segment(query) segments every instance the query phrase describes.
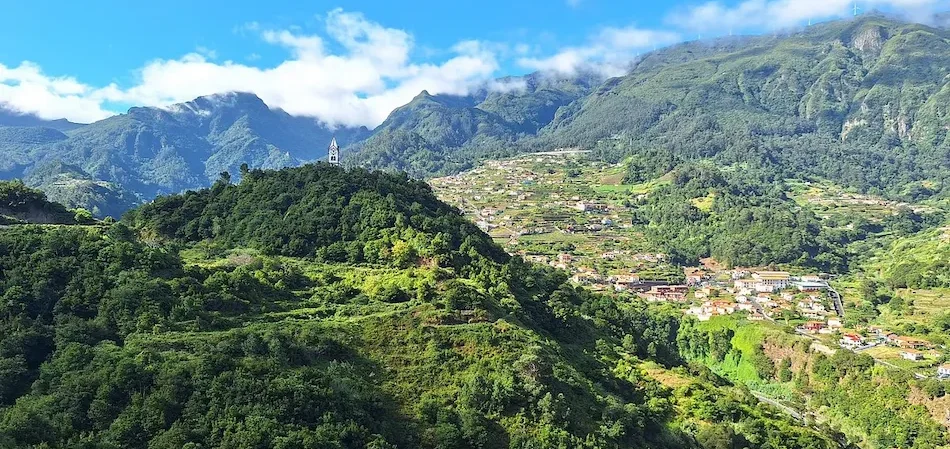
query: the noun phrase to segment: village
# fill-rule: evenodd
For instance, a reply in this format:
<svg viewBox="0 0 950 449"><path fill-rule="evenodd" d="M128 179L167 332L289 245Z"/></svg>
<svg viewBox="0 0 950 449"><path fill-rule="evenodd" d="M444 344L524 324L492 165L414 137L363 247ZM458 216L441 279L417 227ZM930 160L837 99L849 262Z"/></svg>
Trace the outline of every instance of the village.
<svg viewBox="0 0 950 449"><path fill-rule="evenodd" d="M799 334L845 350L868 353L887 364L896 363L907 369L927 368L936 379L950 380L950 364L940 364L947 350L925 340L892 332L876 326L847 325L842 297L830 284L829 275L780 271L772 267L722 267L714 259L703 260L701 266L681 267L671 262L668 256L651 247L631 226L632 213L625 202L648 193L648 186L620 186L623 168L554 153L545 153L504 160L487 161L483 166L457 175L435 179L430 182L441 198L455 205L510 253L531 262L568 271L574 284L623 299L638 299L655 303L669 303L681 309L684 315L703 321L724 317L787 326Z"/></svg>
<svg viewBox="0 0 950 449"><path fill-rule="evenodd" d="M913 369L918 378L932 377L915 370L929 367L937 361L946 359L947 348L936 345L926 340L892 332L879 326L847 328L843 319L844 313L839 294L830 285L825 277L817 275L792 276L789 272L757 270L742 268L712 272L689 267L684 269L685 284L673 285L644 281L635 275L614 276L606 278L584 273L575 274L572 281L601 291L632 295L649 302L660 302L676 304L683 309L683 313L702 321L709 321L715 317L736 315L751 322L769 322L794 326L796 333L854 352L868 351L877 361L894 367ZM950 382L950 363L937 364L933 378ZM898 355L905 363L900 367L880 358L889 353Z"/></svg>

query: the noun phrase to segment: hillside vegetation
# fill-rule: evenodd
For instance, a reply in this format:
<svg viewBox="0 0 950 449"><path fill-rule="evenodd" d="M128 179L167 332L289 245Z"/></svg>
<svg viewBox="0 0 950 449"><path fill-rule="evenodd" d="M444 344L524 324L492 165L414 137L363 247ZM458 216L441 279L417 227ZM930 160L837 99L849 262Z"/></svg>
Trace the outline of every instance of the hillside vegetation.
<svg viewBox="0 0 950 449"><path fill-rule="evenodd" d="M925 406L908 398L913 396L928 400L945 396L945 388L938 380L916 380L910 372L900 371L877 365L870 355L841 350L830 356L811 349L812 341L801 337L788 335L774 327L753 326L726 316L706 323L688 322L678 336L681 349L686 359L702 362L729 379L752 385L775 396L786 397L802 411L809 410L818 412L816 419L835 426L847 433L862 436L861 446L875 448L945 448L948 442L945 428L938 424Z"/></svg>
<svg viewBox="0 0 950 449"><path fill-rule="evenodd" d="M431 95L424 91L409 103L393 111L386 120L373 131L373 135L349 149L347 160L364 167L393 169L406 172L416 177L459 172L488 157L515 152L514 145L533 136L554 120L560 109L587 95L601 79L597 75L585 73L570 77L551 74L535 73L524 77L511 77L499 80L497 84L508 87L480 91L468 96Z"/></svg>
<svg viewBox="0 0 950 449"><path fill-rule="evenodd" d="M841 448L841 435L797 425L779 412L760 407L747 391L728 384L704 369L683 365L676 342L680 324L675 311L619 303L567 285L564 273L530 265L502 253L491 240L434 197L425 185L400 176L311 165L295 169L246 172L240 185L222 179L209 189L165 198L133 212L127 220L103 228L14 226L0 231L0 444L4 447L140 447L539 448L681 447Z"/></svg>
<svg viewBox="0 0 950 449"><path fill-rule="evenodd" d="M864 191L879 191L916 198L945 188L947 156L950 149L943 127L944 119L935 108L948 90L945 75L950 68L950 41L945 30L898 22L874 15L855 20L826 23L787 36L718 41L711 44L690 43L647 56L630 75L610 81L576 106L576 110L551 124L550 138L563 143L597 142L604 158L636 153L643 148L665 148L684 159L711 158L726 164L741 163L765 167L794 177L806 174L829 177Z"/></svg>
<svg viewBox="0 0 950 449"><path fill-rule="evenodd" d="M895 241L888 247L869 264L869 271L882 277L891 288L923 288L950 287L950 237L950 228L944 227L939 227L921 233L901 238Z"/></svg>

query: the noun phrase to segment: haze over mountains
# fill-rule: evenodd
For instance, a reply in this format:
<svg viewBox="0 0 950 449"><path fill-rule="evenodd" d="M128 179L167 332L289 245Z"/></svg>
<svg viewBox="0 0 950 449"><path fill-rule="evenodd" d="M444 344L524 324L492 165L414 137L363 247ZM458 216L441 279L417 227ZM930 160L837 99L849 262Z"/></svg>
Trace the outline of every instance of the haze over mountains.
<svg viewBox="0 0 950 449"><path fill-rule="evenodd" d="M624 77L603 80L592 74L555 75L538 73L504 80L503 85L520 88L501 90L481 89L467 96L429 95L426 91L395 111L376 129L330 129L311 118L297 117L269 108L253 94L237 93L214 95L166 108L133 108L127 113L85 126L4 113L0 118L0 177L25 177L29 184L50 190L51 198L73 207L85 206L100 216L119 213L130 204L160 195L209 185L225 170L238 177L241 164L268 169L298 165L325 157L325 146L335 134L350 164L406 171L416 177L459 171L490 155L575 146L597 149L600 156L617 160L651 151L667 152L678 158L713 158L725 163L752 163L757 166L822 175L836 174L860 189L890 190L896 194L942 191L950 152L947 133L950 57L950 33L944 30L871 15L856 20L824 23L793 34L686 43L647 55Z"/></svg>

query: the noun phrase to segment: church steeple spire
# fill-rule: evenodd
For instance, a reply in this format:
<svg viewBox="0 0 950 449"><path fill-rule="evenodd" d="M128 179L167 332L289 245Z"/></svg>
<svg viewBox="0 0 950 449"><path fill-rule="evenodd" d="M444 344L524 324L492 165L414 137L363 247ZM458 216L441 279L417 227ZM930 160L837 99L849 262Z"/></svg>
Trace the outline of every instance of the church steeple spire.
<svg viewBox="0 0 950 449"><path fill-rule="evenodd" d="M340 162L339 157L339 147L334 137L333 137L330 144L328 151L328 162L332 165L339 165Z"/></svg>

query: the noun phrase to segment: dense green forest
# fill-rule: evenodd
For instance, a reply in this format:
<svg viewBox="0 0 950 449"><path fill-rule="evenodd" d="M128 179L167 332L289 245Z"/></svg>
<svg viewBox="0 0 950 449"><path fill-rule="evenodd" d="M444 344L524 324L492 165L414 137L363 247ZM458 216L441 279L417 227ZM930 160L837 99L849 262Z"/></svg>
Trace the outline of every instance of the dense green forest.
<svg viewBox="0 0 950 449"><path fill-rule="evenodd" d="M664 248L678 263L694 264L702 257L711 257L730 266L761 266L773 264L789 264L839 273L847 272L857 264L848 248L849 244L867 239L873 233L887 232L893 235L910 236L924 229L930 229L943 224L944 213L937 211L922 215L908 209L903 209L878 223L873 223L861 216L847 217L831 224L824 222L811 209L803 207L788 197L786 182L767 170L722 168L711 163L678 162L666 176L671 180L647 195L628 200L634 211L634 224L643 225L645 235L657 248ZM669 161L658 157L658 164L643 165L633 161L626 179L645 180L667 170ZM928 251L926 258L933 258L932 266L915 264L911 261L892 264L890 269L900 271L913 265L913 271L933 272L939 278L933 286L939 286L943 276L937 274L943 265L939 256ZM908 254L895 247L894 254Z"/></svg>
<svg viewBox="0 0 950 449"><path fill-rule="evenodd" d="M711 256L731 266L757 266L778 263L790 263L834 271L847 269L846 255L842 251L842 243L863 237L860 227L849 235L829 236L813 213L799 207L785 196L781 183L756 183L757 178L749 173L725 173L714 166L700 164L682 166L673 171L672 182L640 201L636 208L635 221L646 225L646 234L657 246L667 248L674 259L683 263L695 263L699 258ZM704 210L696 206L695 199L712 198L712 206ZM831 241L838 238L844 241Z"/></svg>
<svg viewBox="0 0 950 449"><path fill-rule="evenodd" d="M51 226L17 225L0 231L0 447L293 448L297 447L550 448L663 447L834 448L846 441L839 432L802 426L779 412L760 407L748 391L682 359L677 337L681 326L678 311L625 304L569 286L565 274L508 257L482 233L437 199L425 185L397 175L348 171L322 164L278 171L247 170L240 184L229 183L226 174L210 189L162 198L112 224ZM674 385L661 384L644 366L649 362L684 379Z"/></svg>

